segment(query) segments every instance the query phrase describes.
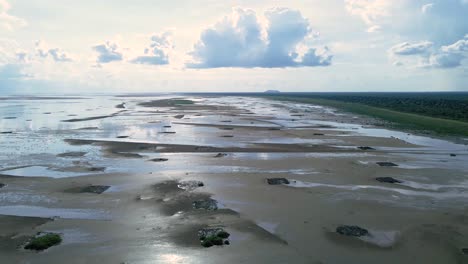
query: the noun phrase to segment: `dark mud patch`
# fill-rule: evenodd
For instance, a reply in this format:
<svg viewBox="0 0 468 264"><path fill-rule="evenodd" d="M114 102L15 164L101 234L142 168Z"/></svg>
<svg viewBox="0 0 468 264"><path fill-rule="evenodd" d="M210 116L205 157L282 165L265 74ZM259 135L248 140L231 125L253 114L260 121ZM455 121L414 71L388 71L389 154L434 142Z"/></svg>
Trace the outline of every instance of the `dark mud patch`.
<svg viewBox="0 0 468 264"><path fill-rule="evenodd" d="M166 181L153 186L154 193L155 195L154 200L159 206L163 214L170 216L181 212L185 213L199 211L196 209L206 209L204 208L196 208L194 203L201 201L207 201L212 200L210 194L187 191L179 187L180 182L176 181Z"/></svg>
<svg viewBox="0 0 468 264"><path fill-rule="evenodd" d="M165 162L169 160L170 159L164 158L153 158L155 159L151 159L147 161L156 162Z"/></svg>
<svg viewBox="0 0 468 264"><path fill-rule="evenodd" d="M154 100L146 102L139 103L138 105L145 107L173 107L187 105L191 105L195 104L195 102L191 100L181 99L163 99L161 100Z"/></svg>
<svg viewBox="0 0 468 264"><path fill-rule="evenodd" d="M89 121L108 118L115 116L116 115L104 115L102 116L97 116L84 118L80 118L70 119L62 120L62 122L76 122Z"/></svg>
<svg viewBox="0 0 468 264"><path fill-rule="evenodd" d="M286 185L290 184L290 181L288 179L284 178L269 178L266 180L269 185L281 185L286 184Z"/></svg>
<svg viewBox="0 0 468 264"><path fill-rule="evenodd" d="M217 202L211 198L211 194L198 192L194 192L195 189L205 185L201 182L197 181L183 181L181 182L173 180L172 180L159 183L152 186L150 196L152 198L146 199L136 199L143 202L156 204L160 210L164 215L171 216L182 213L185 214L197 214L217 210L218 208Z"/></svg>
<svg viewBox="0 0 468 264"><path fill-rule="evenodd" d="M204 183L200 181L183 181L178 183L178 188L188 191L192 191L193 190L204 186Z"/></svg>
<svg viewBox="0 0 468 264"><path fill-rule="evenodd" d="M359 146L358 149L366 151L369 150L375 150L375 148L367 146Z"/></svg>
<svg viewBox="0 0 468 264"><path fill-rule="evenodd" d="M56 156L58 157L67 158L71 158L82 157L86 155L88 153L86 152L63 152L65 153L61 153Z"/></svg>
<svg viewBox="0 0 468 264"><path fill-rule="evenodd" d="M120 103L122 104L117 104L115 107L119 109L125 109L126 107L125 108L125 103Z"/></svg>
<svg viewBox="0 0 468 264"><path fill-rule="evenodd" d="M54 169L55 171L70 172L84 173L89 172L104 172L106 169L106 167L92 166L79 165L75 165L75 166L66 167L62 168L56 168Z"/></svg>
<svg viewBox="0 0 468 264"><path fill-rule="evenodd" d="M76 129L77 130L99 130L99 127L84 127Z"/></svg>
<svg viewBox="0 0 468 264"><path fill-rule="evenodd" d="M194 209L201 209L205 210L212 211L218 210L218 203L216 200L209 198L192 202L192 205Z"/></svg>
<svg viewBox="0 0 468 264"><path fill-rule="evenodd" d="M336 232L341 235L348 236L359 237L369 235L369 231L366 229L357 226L341 225L343 226L339 226L336 228Z"/></svg>
<svg viewBox="0 0 468 264"><path fill-rule="evenodd" d="M89 186L75 187L65 190L65 192L70 193L86 193L101 194L110 188L110 186L102 185L87 185Z"/></svg>
<svg viewBox="0 0 468 264"><path fill-rule="evenodd" d="M383 183L389 183L393 184L397 183L401 183L403 182L392 177L377 177L376 180Z"/></svg>
<svg viewBox="0 0 468 264"><path fill-rule="evenodd" d="M200 230L205 230L217 228L225 229L226 225L231 229L239 232L252 234L260 240L267 240L287 244L284 240L257 225L252 221L242 218L240 214L230 209L222 208L215 210L207 210L206 208L194 209L194 202L199 201L214 201L209 194L190 191L194 188L200 188L201 182L195 181L185 182L171 181L167 181L156 184L152 188L153 197L150 199L141 200L141 202L156 204L163 214L173 217L166 233L167 239L179 245L189 247L202 247L200 239ZM230 235L222 233L223 243ZM182 186L188 186L194 187L188 189ZM219 240L215 243L219 244ZM206 203L210 205L213 203Z"/></svg>
<svg viewBox="0 0 468 264"><path fill-rule="evenodd" d="M144 156L140 154L136 153L127 152L109 151L110 152L106 152L106 157L120 158L124 158L135 159L144 158Z"/></svg>
<svg viewBox="0 0 468 264"><path fill-rule="evenodd" d="M392 162L377 162L376 164L382 167L397 167L398 165Z"/></svg>

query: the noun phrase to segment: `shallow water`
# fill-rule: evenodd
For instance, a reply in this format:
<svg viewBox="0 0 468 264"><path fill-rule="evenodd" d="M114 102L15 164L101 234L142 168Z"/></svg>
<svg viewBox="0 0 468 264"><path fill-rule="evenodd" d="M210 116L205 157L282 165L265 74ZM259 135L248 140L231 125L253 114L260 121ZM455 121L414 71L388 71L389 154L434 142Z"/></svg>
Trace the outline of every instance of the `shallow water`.
<svg viewBox="0 0 468 264"><path fill-rule="evenodd" d="M29 167L25 167L8 170L10 169L8 169L0 171L1 173L13 176L36 177L48 177L55 178L72 177L84 175L90 173L84 173L66 172L54 170L48 167L44 166L27 166Z"/></svg>
<svg viewBox="0 0 468 264"><path fill-rule="evenodd" d="M23 216L34 217L42 217L51 218L56 217L68 219L89 219L102 220L111 219L111 217L108 213L101 210L89 209L81 209L59 208L52 208L37 206L15 205L8 206L0 206L0 214L5 215Z"/></svg>
<svg viewBox="0 0 468 264"><path fill-rule="evenodd" d="M393 192L404 195L409 196L424 196L437 199L450 199L459 198L468 199L468 186L462 187L463 186L458 186L455 188L449 185L442 185L433 192L429 191L421 191L406 189L395 187L394 188L375 185L338 185L321 183L305 182L294 180L289 186L297 188L320 188L320 187L340 189L350 191L372 190L376 190L388 192ZM419 184L413 183L412 186L422 186ZM450 190L437 192L442 189L452 189ZM397 186L401 184L393 184Z"/></svg>
<svg viewBox="0 0 468 264"><path fill-rule="evenodd" d="M405 225L432 222L421 211L444 215L447 211L455 215L449 225L463 221L462 211L468 199L468 146L441 140L357 124L358 119L325 107L242 97L191 98L202 104L237 107L231 111L197 110L182 110L162 107L148 108L139 106L138 102L174 97L170 95L161 97L123 97L101 96L80 99L34 100L19 99L0 101L0 132L13 132L0 135L0 174L18 176L0 191L0 214L9 215L99 220L117 219L121 226L116 227L111 236L91 237L89 231L75 226L46 229L63 233L65 250L67 244L85 244L92 240L112 241L112 236L127 228L130 235L145 236L143 240L131 240L132 250L145 247L146 253L140 256L134 255L129 257L140 260L149 256L166 263L193 261L200 263L213 253L239 260L239 254L228 251L200 251L196 248L181 247L172 242L160 240L167 230L159 229L163 216L159 215L153 185L163 180L202 180L206 186L194 191L210 193L221 207L239 212L238 219L250 220L263 230L285 240L288 244L261 240L253 251L248 243L244 252L263 253L269 256L275 255L277 249L291 248L292 256L313 254L327 257L320 259L326 263L338 263L345 258L345 254L363 256L370 254L370 259L384 259L386 255L407 247L396 243L411 241L401 226L381 226L385 217L394 216ZM340 152L329 151L305 153L236 152L220 158L213 158L218 153L164 153L137 151L141 158L127 158L109 155L99 145L70 145L63 139L84 139L105 141L195 145L221 147L246 147L261 143L331 146L338 147ZM335 244L324 238L324 226L348 222L366 223L372 236L363 238L364 242L389 249L378 251L368 248L355 250L349 243ZM358 151L352 137L377 137L372 142L397 138L418 146L387 147L375 146L375 151ZM93 184L113 185L104 193L83 195L64 193L65 188ZM234 230L232 240L235 251L256 237L252 234ZM287 132L311 128L327 135L323 137L299 137ZM164 220L177 225L190 223L192 215L181 212ZM283 177L294 181L288 186L270 186L265 183L268 177ZM376 176L389 176L403 180L402 184L382 184L375 181ZM118 241L87 252L93 253L119 248ZM397 168L384 168L375 164L380 161L390 161L399 164ZM105 167L105 171L75 172L71 169ZM85 152L84 156L58 157L59 154L76 151ZM99 119L68 122L62 120L92 118L103 117ZM408 217L400 213L407 209L417 215ZM154 158L168 158L166 162L149 162ZM124 112L114 106L124 102L126 107ZM23 177L53 177L54 179L30 178L31 184ZM230 127L234 130L223 130L213 124ZM85 203L93 208L76 208ZM51 196L40 188L50 188ZM54 181L64 184L55 188ZM282 131L268 130L281 127ZM183 119L174 117L183 114Z"/></svg>

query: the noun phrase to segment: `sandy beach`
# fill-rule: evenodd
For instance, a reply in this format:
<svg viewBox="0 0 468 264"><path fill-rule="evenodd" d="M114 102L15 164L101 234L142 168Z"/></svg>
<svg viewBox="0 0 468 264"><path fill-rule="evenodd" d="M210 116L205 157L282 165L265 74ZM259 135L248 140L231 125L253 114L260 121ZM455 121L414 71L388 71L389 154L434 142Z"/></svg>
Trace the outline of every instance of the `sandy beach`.
<svg viewBox="0 0 468 264"><path fill-rule="evenodd" d="M461 144L388 129L383 121L345 113L326 107L248 97L183 96L166 95L150 97L114 96L80 97L1 97L0 103L0 263L301 263L468 263L468 146ZM27 250L23 247L40 232L60 233L62 243L42 251ZM228 245L205 247L201 244L199 232L205 228L221 228L229 233ZM338 227L358 227L365 231L359 235L341 234ZM284 179L278 185L267 179Z"/></svg>

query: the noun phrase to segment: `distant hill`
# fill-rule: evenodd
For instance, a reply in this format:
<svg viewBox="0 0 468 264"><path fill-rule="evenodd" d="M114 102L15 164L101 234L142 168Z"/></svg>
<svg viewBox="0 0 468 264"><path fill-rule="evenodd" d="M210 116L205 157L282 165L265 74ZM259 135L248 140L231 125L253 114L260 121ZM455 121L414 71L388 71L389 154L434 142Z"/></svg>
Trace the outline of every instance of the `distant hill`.
<svg viewBox="0 0 468 264"><path fill-rule="evenodd" d="M278 90L268 90L263 93L280 93L280 91Z"/></svg>

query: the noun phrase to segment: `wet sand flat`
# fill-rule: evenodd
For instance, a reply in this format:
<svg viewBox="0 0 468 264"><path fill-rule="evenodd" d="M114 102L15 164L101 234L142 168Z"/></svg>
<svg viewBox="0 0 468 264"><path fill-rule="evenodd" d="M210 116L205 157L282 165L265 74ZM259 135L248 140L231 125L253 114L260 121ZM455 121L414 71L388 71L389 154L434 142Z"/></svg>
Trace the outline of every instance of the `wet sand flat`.
<svg viewBox="0 0 468 264"><path fill-rule="evenodd" d="M0 119L1 131L13 132L0 135L0 261L4 263L363 263L468 263L468 214L465 209L468 199L468 146L443 140L386 129L383 122L318 106L244 97L203 97L167 95L150 97L113 96L58 98L37 98L29 97L0 100L0 117L16 116L16 119ZM25 244L41 232L59 233L63 242L40 252L23 249ZM228 244L203 247L198 232L207 228L226 230ZM342 227L366 230L357 236L336 231ZM116 111L116 105L125 106L125 111Z"/></svg>

